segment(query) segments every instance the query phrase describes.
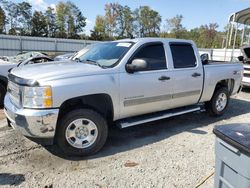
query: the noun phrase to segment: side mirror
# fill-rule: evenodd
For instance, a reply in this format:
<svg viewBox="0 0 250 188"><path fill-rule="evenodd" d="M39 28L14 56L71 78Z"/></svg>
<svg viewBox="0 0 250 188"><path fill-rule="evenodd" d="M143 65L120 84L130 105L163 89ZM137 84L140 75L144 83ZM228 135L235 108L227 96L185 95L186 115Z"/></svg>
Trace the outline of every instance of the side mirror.
<svg viewBox="0 0 250 188"><path fill-rule="evenodd" d="M243 56L239 56L238 59L240 61L244 61L244 57Z"/></svg>
<svg viewBox="0 0 250 188"><path fill-rule="evenodd" d="M146 70L147 66L147 62L143 59L134 59L131 64L127 64L126 67L127 72L130 73L134 73L134 72Z"/></svg>
<svg viewBox="0 0 250 188"><path fill-rule="evenodd" d="M208 54L205 53L200 56L203 66L204 65L208 64L209 60L209 58Z"/></svg>
<svg viewBox="0 0 250 188"><path fill-rule="evenodd" d="M206 59L204 60L202 60L202 64L205 65L206 65L210 62Z"/></svg>

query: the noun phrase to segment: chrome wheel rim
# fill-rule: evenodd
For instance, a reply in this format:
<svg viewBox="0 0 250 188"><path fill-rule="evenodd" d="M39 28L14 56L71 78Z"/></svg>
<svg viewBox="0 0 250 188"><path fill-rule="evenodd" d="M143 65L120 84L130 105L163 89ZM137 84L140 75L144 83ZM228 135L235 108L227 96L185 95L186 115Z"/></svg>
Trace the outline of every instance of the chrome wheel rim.
<svg viewBox="0 0 250 188"><path fill-rule="evenodd" d="M225 108L227 104L227 95L225 93L221 93L221 95L220 93L216 101L216 108L218 112L219 110L219 112L225 109Z"/></svg>
<svg viewBox="0 0 250 188"><path fill-rule="evenodd" d="M98 135L98 131L97 127L95 123L88 119L80 118L82 119L77 119L70 123L66 129L65 136L68 143L72 146L76 148L82 149L87 148L91 146L95 143L96 140Z"/></svg>

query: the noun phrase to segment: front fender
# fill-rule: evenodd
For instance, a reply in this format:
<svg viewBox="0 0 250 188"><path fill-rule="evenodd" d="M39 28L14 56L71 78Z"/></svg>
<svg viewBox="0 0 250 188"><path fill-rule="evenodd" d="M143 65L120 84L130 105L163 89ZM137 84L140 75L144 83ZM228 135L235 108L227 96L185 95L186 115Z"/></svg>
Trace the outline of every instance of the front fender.
<svg viewBox="0 0 250 188"><path fill-rule="evenodd" d="M118 119L119 117L119 77L115 74L105 74L101 75L93 75L63 79L50 81L42 84L49 85L52 87L53 102L53 106L54 108L58 108L66 101L70 99L85 96L98 94L102 94L104 93L110 96L112 100L114 109L114 119Z"/></svg>

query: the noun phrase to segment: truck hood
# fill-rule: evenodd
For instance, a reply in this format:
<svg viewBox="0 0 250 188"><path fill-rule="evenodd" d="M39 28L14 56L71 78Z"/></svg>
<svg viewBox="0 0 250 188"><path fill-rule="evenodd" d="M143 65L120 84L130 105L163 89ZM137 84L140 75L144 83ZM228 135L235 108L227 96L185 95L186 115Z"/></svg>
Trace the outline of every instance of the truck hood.
<svg viewBox="0 0 250 188"><path fill-rule="evenodd" d="M106 70L96 65L81 63L73 61L66 61L64 62L54 62L43 64L27 65L15 68L11 71L11 74L21 78L38 81L41 80L46 81L59 79L63 79L71 77L76 77L90 75L97 74L101 74Z"/></svg>

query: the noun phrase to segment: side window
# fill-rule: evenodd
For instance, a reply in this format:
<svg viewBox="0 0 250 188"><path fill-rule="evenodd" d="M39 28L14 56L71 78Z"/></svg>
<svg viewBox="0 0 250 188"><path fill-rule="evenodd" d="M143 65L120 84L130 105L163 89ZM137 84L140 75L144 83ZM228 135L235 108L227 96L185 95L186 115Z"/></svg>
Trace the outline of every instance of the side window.
<svg viewBox="0 0 250 188"><path fill-rule="evenodd" d="M148 64L148 66L146 70L155 70L166 69L166 60L165 53L164 49L163 44L151 44L153 45L149 45L142 48L134 55L133 59L144 59Z"/></svg>
<svg viewBox="0 0 250 188"><path fill-rule="evenodd" d="M31 60L26 63L27 64L34 64L34 62L35 61Z"/></svg>
<svg viewBox="0 0 250 188"><path fill-rule="evenodd" d="M193 48L190 44L170 44L171 51L173 59L174 67L175 68L185 68L196 67L197 63L196 58L194 53Z"/></svg>
<svg viewBox="0 0 250 188"><path fill-rule="evenodd" d="M34 59L33 62L34 64L41 63L48 62L48 59L42 58L37 58L39 59Z"/></svg>

